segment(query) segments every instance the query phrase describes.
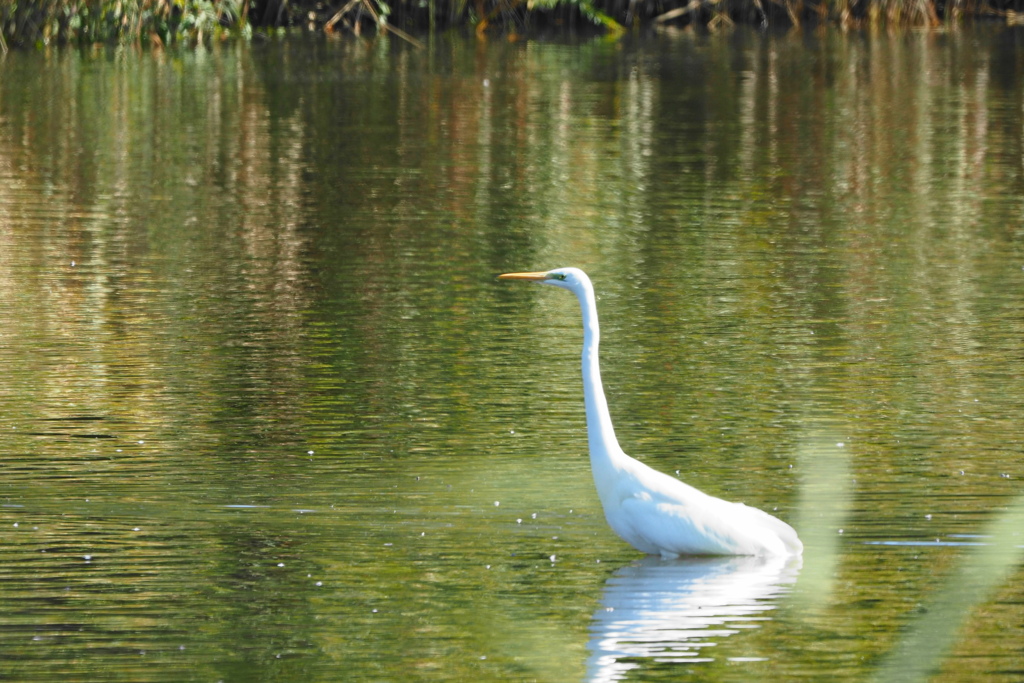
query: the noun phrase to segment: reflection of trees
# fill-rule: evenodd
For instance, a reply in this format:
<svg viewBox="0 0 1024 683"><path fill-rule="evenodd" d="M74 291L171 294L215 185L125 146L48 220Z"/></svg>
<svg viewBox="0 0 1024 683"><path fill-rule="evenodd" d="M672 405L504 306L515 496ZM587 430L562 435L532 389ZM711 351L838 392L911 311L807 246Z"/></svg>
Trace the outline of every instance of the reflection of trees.
<svg viewBox="0 0 1024 683"><path fill-rule="evenodd" d="M52 57L53 64L20 63L16 68L53 71L17 74L46 92L26 89L18 94L54 103L49 108L14 108L5 116L4 157L21 168L20 189L5 200L5 235L18 235L1 279L17 304L6 311L9 321L37 381L30 403L20 405L22 415L42 407L49 414L83 413L129 417L141 433L187 431L194 436L218 438L204 423L247 412L269 426L293 414L301 366L294 352L302 329L299 313L307 308L300 206L301 130L294 120L279 122L291 134L283 143L273 142L263 98L252 87L247 62L232 51L187 55L189 74L183 75L176 60L89 57L70 53ZM224 383L243 383L242 404L226 405L213 397ZM33 345L54 339L66 340L39 355Z"/></svg>
<svg viewBox="0 0 1024 683"><path fill-rule="evenodd" d="M1019 87L1006 88L1003 58L988 54L966 35L914 35L895 40L829 34L772 41L721 38L668 42L646 61L636 57L638 90L650 92L647 108L615 107L613 94L589 83L566 108L561 118L551 115L554 142L560 121L578 130L569 147L545 144L554 168L564 168L556 215L533 235L534 250L514 268L576 263L594 273L608 330L604 355L613 413L628 452L659 459L666 470L685 465L684 477L717 494L742 491L748 503L778 505L782 478L806 420L838 425L836 439L851 449L840 471L858 483L844 495L851 505L848 532L876 537L898 527L925 534L923 507L991 507L993 489L1011 491L993 472L952 482L947 474L1012 461L991 451L1016 439L1011 421L1022 414L1019 393L1011 389L1022 348L1018 297L1004 283L1019 280L1022 179ZM558 350L559 381L573 398L575 338L545 339ZM878 586L856 584L857 567L838 558L833 580L853 586L859 600L877 599ZM527 311L551 327L574 319L574 311L541 297L554 311ZM637 146L609 149L618 130ZM881 636L897 625L890 615L882 619ZM870 487L870 500L856 502L860 487ZM915 577L935 569L912 565Z"/></svg>
<svg viewBox="0 0 1024 683"><path fill-rule="evenodd" d="M502 270L573 264L588 268L598 285L606 334L604 360L613 416L628 451L707 490L794 518L796 501L828 499L828 484L807 490L815 475L848 478L823 533L841 521L850 539L887 537L894 525L913 534L933 534L922 513L941 517L954 497L970 510L991 510L1014 486L983 471L1017 457L1009 449L1022 414L1018 381L1024 326L1019 311L1020 217L1024 211L1020 63L967 34L756 36L740 31L728 35L573 45L440 42L422 54L378 43L276 43L178 55L50 55L45 79L29 59L4 62L0 119L0 355L19 369L0 388L4 417L118 416L109 433L147 442L132 473L90 462L110 478L85 477L89 485L158 498L174 487L228 498L271 497L299 481L271 448L345 450L341 468L365 467L367 486L380 485L406 458L435 456L447 483L501 473L503 486L547 500L534 456L583 452L575 303L542 293L492 289L491 275ZM829 621L831 586L845 586L847 605L889 600L936 569L920 563L880 571L886 585L858 582L864 551L823 535L828 561L804 567L826 587L813 597L819 623ZM260 541L235 532L230 557L291 539L291 532L269 529ZM198 481L183 443L208 456L217 482ZM455 457L511 454L499 467L450 467ZM898 608L878 618L872 648L904 622ZM573 495L589 490L584 465L563 459L552 471L581 476ZM799 467L841 440L847 444L834 461ZM829 439L819 444L807 435L807 424L828 424ZM528 409L536 427L510 438ZM866 608L842 636L878 615ZM948 522L962 532L979 514ZM40 109L21 106L34 97L52 104ZM941 570L957 558L937 551ZM523 348L537 367L522 367ZM401 582L423 579L411 568Z"/></svg>
<svg viewBox="0 0 1024 683"><path fill-rule="evenodd" d="M0 277L3 368L12 373L0 393L5 428L45 436L19 442L24 472L5 478L5 495L21 500L40 531L29 540L33 561L8 589L19 600L34 593L56 596L53 609L22 627L67 642L46 664L56 667L110 639L166 647L159 634L194 638L190 619L207 612L216 579L199 558L243 564L232 548L261 544L261 533L191 524L197 503L209 514L218 502L278 495L266 482L289 487L289 465L261 450L269 445L299 441L303 400L302 315L309 307L300 200L301 132L294 119L277 122L293 134L284 144L275 142L264 100L243 54L226 51L167 58L60 53L44 62L28 59L6 64L0 118L0 159L18 174L0 187ZM60 562L93 552L97 571L80 578ZM70 583L80 609L64 606L63 586ZM82 628L60 630L66 619L82 620ZM70 439L87 431L112 439Z"/></svg>

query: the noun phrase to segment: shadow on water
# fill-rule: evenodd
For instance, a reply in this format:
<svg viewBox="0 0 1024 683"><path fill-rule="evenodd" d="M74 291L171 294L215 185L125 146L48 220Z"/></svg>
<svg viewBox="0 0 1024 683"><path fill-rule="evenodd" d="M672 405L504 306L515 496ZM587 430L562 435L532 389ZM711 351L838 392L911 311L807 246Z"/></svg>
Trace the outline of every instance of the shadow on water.
<svg viewBox="0 0 1024 683"><path fill-rule="evenodd" d="M619 681L644 660L684 663L708 661L702 653L703 648L766 619L765 613L775 608L777 599L795 582L801 566L801 558L761 558L757 557L693 558L669 561L648 557L618 569L605 584L601 609L595 614L591 627L587 681Z"/></svg>

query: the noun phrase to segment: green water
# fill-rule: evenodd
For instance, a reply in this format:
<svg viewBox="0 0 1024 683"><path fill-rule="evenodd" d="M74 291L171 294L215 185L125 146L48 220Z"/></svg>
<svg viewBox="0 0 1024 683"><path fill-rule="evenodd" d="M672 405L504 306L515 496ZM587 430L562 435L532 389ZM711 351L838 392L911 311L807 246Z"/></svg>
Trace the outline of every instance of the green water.
<svg viewBox="0 0 1024 683"><path fill-rule="evenodd" d="M1024 53L1016 30L959 30L901 35L682 33L609 41L490 43L439 37L423 52L398 43L295 39L186 52L107 50L8 54L0 66L0 680L30 681L637 680L1019 680L1024 673L1024 392ZM607 530L590 477L579 372L579 307L567 292L494 280L497 273L569 265L587 269L599 293L604 382L624 450L713 494L765 508L794 525L807 545L802 561L645 560Z"/></svg>

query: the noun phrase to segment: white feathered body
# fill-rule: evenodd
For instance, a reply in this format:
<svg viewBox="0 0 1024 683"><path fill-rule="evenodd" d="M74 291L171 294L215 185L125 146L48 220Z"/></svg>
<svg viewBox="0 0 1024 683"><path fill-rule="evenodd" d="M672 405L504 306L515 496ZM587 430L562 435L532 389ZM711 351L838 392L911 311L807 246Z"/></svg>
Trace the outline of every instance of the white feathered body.
<svg viewBox="0 0 1024 683"><path fill-rule="evenodd" d="M687 555L799 555L802 551L802 543L791 526L761 510L711 496L677 479L653 469L624 453L617 442L601 380L598 358L599 334L595 295L589 278L583 271L573 268L562 268L542 273L505 274L502 278L538 281L573 291L580 303L584 330L582 370L591 466L596 486L608 523L619 536L640 551L665 557Z"/></svg>
<svg viewBox="0 0 1024 683"><path fill-rule="evenodd" d="M592 467L596 486L608 524L621 538L642 552L670 557L685 555L789 555L801 553L802 545L792 527L762 510L712 496L621 453L613 459L617 466L611 466L612 459L592 458Z"/></svg>

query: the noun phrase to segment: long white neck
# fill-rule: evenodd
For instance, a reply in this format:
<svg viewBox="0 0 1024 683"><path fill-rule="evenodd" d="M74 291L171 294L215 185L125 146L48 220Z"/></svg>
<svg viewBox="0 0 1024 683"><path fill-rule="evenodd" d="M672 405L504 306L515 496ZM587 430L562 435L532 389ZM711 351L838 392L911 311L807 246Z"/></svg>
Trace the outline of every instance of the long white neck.
<svg viewBox="0 0 1024 683"><path fill-rule="evenodd" d="M577 293L581 307L584 331L584 337L582 355L582 373L590 454L593 468L603 465L611 465L623 455L616 438L603 388L599 367L598 352L600 335L595 296L591 285L587 282Z"/></svg>

